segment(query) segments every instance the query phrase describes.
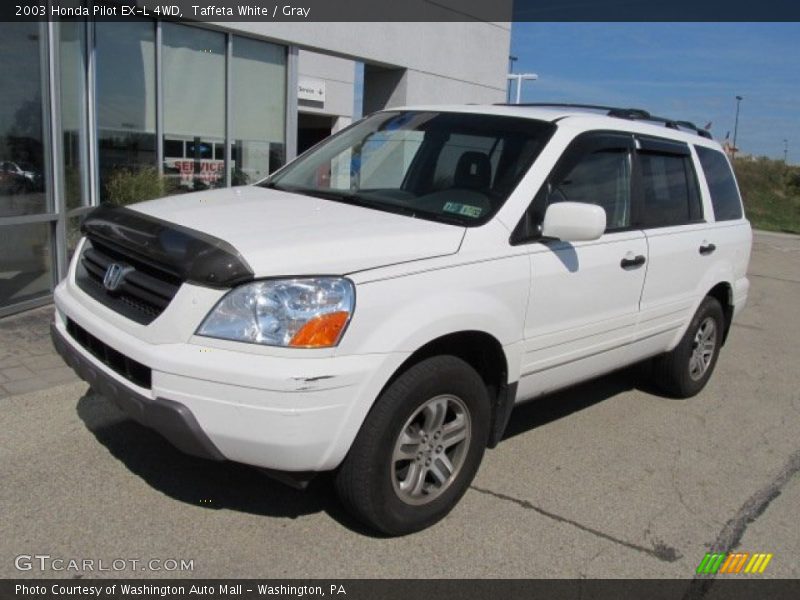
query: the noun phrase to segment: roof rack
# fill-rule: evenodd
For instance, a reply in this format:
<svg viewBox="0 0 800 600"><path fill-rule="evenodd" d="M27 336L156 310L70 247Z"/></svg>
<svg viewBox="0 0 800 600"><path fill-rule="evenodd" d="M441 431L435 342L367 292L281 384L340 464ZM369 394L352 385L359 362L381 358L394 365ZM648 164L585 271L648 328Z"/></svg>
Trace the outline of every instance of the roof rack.
<svg viewBox="0 0 800 600"><path fill-rule="evenodd" d="M699 128L692 122L679 120L675 120L657 116L651 114L646 110L635 108L624 108L599 105L567 103L526 103L518 104L498 103L499 106L551 107L556 107L589 110L597 110L605 112L607 116L631 120L636 120L649 121L663 124L667 127L676 130L687 129L707 139L712 139L710 132L704 129Z"/></svg>

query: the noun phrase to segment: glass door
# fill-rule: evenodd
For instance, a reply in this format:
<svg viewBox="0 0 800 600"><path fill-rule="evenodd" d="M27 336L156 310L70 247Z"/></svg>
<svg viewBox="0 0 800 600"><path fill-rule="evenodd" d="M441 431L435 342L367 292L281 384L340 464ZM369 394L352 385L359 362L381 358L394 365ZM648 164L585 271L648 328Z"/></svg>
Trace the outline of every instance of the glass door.
<svg viewBox="0 0 800 600"><path fill-rule="evenodd" d="M47 24L32 22L1 22L0 27L0 54L4 66L0 71L0 87L3 91L3 101L0 105L0 316L40 302L52 292L55 279L55 255L53 242L57 217L50 188L50 149L48 141L49 122L46 109L48 72L46 57Z"/></svg>

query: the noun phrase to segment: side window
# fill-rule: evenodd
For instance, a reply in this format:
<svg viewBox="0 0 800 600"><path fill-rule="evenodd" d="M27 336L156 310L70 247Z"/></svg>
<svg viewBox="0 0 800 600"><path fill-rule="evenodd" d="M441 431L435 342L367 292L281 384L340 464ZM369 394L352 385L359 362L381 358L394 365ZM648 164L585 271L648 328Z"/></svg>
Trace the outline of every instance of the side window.
<svg viewBox="0 0 800 600"><path fill-rule="evenodd" d="M629 227L631 223L630 202L630 183L631 173L629 152L623 148L598 149L583 156L564 176L558 177L550 181L547 205L562 201L579 202L599 205L605 210L607 222L606 231L612 231Z"/></svg>
<svg viewBox="0 0 800 600"><path fill-rule="evenodd" d="M644 150L639 152L639 163L641 171L642 195L642 225L646 228L679 225L702 219L702 212L696 178L689 156L683 154L663 153Z"/></svg>
<svg viewBox="0 0 800 600"><path fill-rule="evenodd" d="M716 221L733 220L740 219L743 215L741 202L732 171L728 160L721 152L705 147L695 146L709 189Z"/></svg>

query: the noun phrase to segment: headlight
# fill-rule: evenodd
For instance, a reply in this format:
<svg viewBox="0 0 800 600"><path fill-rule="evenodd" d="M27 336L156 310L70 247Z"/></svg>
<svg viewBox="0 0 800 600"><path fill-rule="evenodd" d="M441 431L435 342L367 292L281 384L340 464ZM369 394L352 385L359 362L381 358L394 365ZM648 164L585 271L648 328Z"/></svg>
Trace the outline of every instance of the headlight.
<svg viewBox="0 0 800 600"><path fill-rule="evenodd" d="M353 311L355 294L353 285L348 279L329 277L267 280L239 286L224 296L206 318L197 331L198 335L231 340L286 347L319 348L335 346L339 341Z"/></svg>

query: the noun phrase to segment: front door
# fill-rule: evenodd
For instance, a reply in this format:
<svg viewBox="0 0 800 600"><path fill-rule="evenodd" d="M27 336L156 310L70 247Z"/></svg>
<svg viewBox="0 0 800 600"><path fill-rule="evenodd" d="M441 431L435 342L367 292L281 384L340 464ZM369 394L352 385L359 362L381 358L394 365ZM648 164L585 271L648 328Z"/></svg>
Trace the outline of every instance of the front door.
<svg viewBox="0 0 800 600"><path fill-rule="evenodd" d="M548 205L560 201L587 202L603 207L607 217L606 233L598 240L572 243L550 240L540 240L530 245L531 286L524 335L524 348L518 399L523 400L601 373L629 360L629 345L635 333L648 255L646 238L642 231L632 226L631 180L633 141L630 135L599 133L588 133L580 136L572 143L531 206L532 218L540 222Z"/></svg>

